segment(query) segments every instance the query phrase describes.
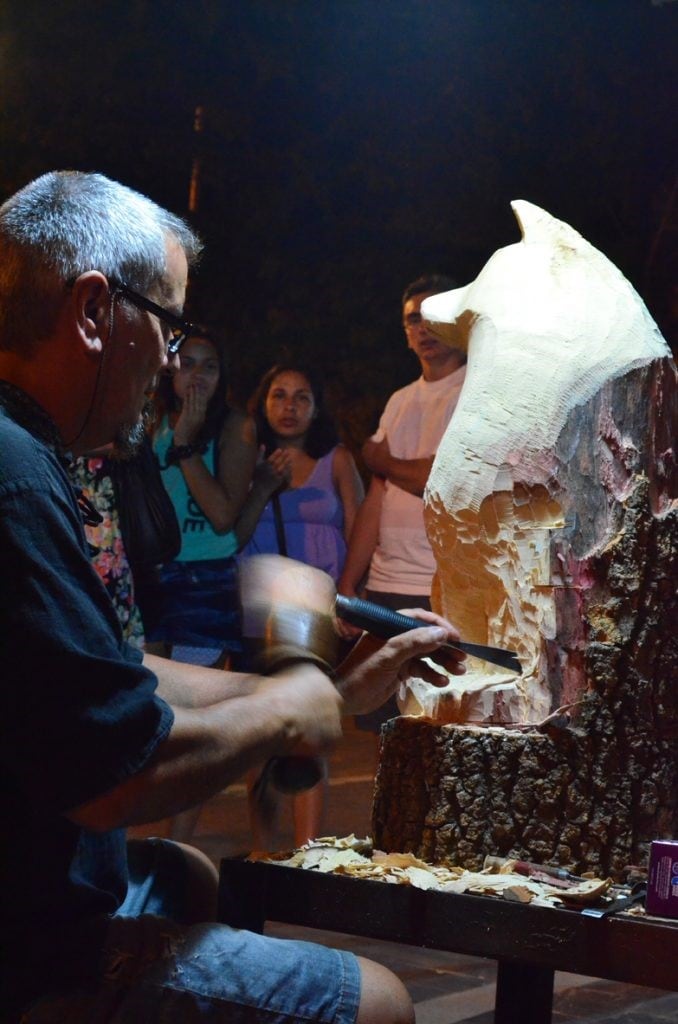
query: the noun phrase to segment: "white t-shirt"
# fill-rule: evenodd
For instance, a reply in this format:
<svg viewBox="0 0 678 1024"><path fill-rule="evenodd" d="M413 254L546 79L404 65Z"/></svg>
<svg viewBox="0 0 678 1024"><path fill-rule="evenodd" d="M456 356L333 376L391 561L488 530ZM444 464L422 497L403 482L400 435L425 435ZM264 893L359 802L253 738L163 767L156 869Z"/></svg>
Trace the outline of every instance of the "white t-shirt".
<svg viewBox="0 0 678 1024"><path fill-rule="evenodd" d="M386 481L381 511L378 542L371 560L367 583L368 590L404 594L429 595L435 566L433 554L425 534L422 499ZM435 454L458 401L466 370L465 364L441 380L428 382L422 377L394 393L388 400L373 440L379 442L386 436L392 456L405 459L428 457Z"/></svg>

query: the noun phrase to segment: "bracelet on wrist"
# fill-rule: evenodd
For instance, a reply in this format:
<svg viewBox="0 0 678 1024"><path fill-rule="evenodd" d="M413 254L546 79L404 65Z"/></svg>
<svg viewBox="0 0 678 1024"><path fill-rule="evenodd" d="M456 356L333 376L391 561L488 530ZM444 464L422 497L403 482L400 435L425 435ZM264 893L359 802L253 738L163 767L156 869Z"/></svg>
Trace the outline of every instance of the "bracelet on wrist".
<svg viewBox="0 0 678 1024"><path fill-rule="evenodd" d="M168 465L175 464L196 454L204 454L207 450L208 446L205 442L201 444L195 443L194 444L178 445L172 444L168 449L166 455L166 461Z"/></svg>

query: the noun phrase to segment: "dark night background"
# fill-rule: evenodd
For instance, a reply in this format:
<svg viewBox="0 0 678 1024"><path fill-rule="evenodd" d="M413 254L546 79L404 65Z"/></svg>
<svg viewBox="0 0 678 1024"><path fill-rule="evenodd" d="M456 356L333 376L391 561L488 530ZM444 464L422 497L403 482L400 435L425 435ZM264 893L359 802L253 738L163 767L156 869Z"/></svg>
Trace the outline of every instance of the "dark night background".
<svg viewBox="0 0 678 1024"><path fill-rule="evenodd" d="M419 0L269 0L97 3L4 0L0 38L0 199L53 166L101 171L149 194L178 213L186 214L193 161L200 158L199 208L191 219L207 241L207 252L190 294L190 315L222 324L229 339L235 397L245 398L259 375L286 348L321 365L349 443L362 440L391 390L415 376L417 367L404 348L399 313L401 288L424 270L444 270L465 284L496 249L520 238L508 202L526 198L568 222L608 255L635 285L672 341L676 341L668 294L676 282L678 223L678 2L654 0ZM194 110L203 106L202 133L194 132Z"/></svg>

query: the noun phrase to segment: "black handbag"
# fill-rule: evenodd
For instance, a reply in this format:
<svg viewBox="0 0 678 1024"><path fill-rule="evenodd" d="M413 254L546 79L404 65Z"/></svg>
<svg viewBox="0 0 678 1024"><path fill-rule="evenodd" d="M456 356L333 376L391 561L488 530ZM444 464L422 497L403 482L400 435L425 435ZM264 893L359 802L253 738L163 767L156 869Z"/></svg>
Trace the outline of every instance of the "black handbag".
<svg viewBox="0 0 678 1024"><path fill-rule="evenodd" d="M181 549L181 534L174 507L162 481L159 464L152 447L151 439L146 436L137 453L131 459L112 462L111 470L122 537L133 574L140 577L150 572L158 565L174 559Z"/></svg>

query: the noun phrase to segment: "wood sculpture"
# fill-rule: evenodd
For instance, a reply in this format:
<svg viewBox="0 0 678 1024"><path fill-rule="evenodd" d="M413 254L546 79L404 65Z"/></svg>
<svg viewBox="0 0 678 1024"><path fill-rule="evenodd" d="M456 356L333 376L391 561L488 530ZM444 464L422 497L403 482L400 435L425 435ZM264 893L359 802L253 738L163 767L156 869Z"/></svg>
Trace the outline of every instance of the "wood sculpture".
<svg viewBox="0 0 678 1024"><path fill-rule="evenodd" d="M459 404L435 459L424 498L427 532L438 563L432 605L456 623L464 640L516 649L524 672L521 677L478 661L441 691L414 680L401 703L404 716L385 726L374 804L374 841L383 850L411 851L435 864L448 860L476 869L488 853L620 875L626 865L643 861L651 838L678 835L677 465L678 403L676 368L666 344L636 292L611 263L573 229L528 202L513 203L523 240L497 252L470 286L425 300L423 314L440 337L468 351L468 371Z"/></svg>

